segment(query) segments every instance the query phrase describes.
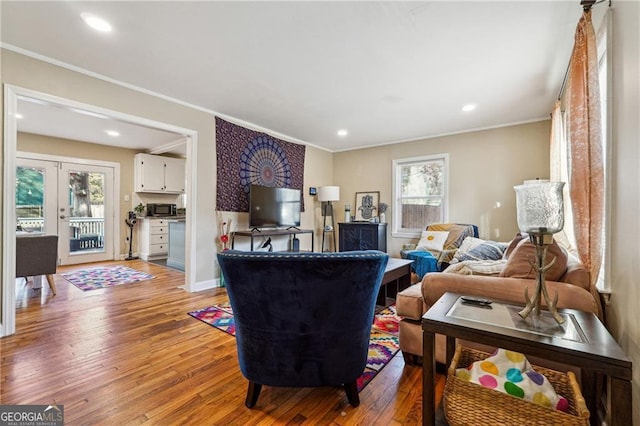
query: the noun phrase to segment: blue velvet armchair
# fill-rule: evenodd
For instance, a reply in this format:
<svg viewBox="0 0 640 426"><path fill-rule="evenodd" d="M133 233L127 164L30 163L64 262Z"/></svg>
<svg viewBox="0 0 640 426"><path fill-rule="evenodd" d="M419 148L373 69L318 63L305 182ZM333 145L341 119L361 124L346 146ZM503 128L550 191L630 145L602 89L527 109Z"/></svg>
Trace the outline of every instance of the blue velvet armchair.
<svg viewBox="0 0 640 426"><path fill-rule="evenodd" d="M356 380L363 373L368 353L368 346L376 299L389 255L376 251L359 251L332 253L277 253L226 251L218 254L218 260L222 270L235 320L238 356L241 372L249 382L245 405L251 409L257 402L262 386L294 387L344 386L350 405L357 406L359 402Z"/></svg>

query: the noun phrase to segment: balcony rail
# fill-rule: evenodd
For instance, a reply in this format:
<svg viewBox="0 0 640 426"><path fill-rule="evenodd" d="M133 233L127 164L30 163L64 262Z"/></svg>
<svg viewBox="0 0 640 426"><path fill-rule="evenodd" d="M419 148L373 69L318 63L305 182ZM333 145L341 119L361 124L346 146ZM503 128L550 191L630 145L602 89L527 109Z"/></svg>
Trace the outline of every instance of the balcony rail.
<svg viewBox="0 0 640 426"><path fill-rule="evenodd" d="M82 240L91 237L92 242L97 242L97 247L102 247L104 239L104 218L71 217L69 222L71 230L70 237L73 240ZM17 219L19 229L29 232L42 232L44 225L44 218L41 217L37 218L19 218ZM95 244L92 248L96 248Z"/></svg>

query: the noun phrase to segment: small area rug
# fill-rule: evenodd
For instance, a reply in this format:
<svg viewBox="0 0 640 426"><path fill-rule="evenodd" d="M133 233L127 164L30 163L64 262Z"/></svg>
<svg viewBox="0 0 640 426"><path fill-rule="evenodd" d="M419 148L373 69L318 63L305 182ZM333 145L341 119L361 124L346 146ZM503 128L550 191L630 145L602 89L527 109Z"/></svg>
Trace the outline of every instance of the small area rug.
<svg viewBox="0 0 640 426"><path fill-rule="evenodd" d="M375 315L372 327L368 353L367 363L363 373L357 380L358 391L362 390L391 360L399 350L398 326L400 319L396 314L395 305L391 305ZM229 303L210 306L196 311L188 312L189 315L231 335L235 337L235 328L232 309Z"/></svg>
<svg viewBox="0 0 640 426"><path fill-rule="evenodd" d="M84 291L92 290L110 287L152 279L153 276L144 272L121 266L114 267L98 267L61 274L64 278L75 286Z"/></svg>

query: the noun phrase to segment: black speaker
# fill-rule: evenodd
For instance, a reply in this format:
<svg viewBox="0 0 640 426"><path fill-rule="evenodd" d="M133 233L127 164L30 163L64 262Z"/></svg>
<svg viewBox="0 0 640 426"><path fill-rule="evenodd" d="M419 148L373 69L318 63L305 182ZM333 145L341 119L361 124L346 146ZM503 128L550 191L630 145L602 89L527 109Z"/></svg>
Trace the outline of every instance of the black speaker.
<svg viewBox="0 0 640 426"><path fill-rule="evenodd" d="M294 252L298 252L300 247L299 239L297 238L293 238L291 241L291 251Z"/></svg>

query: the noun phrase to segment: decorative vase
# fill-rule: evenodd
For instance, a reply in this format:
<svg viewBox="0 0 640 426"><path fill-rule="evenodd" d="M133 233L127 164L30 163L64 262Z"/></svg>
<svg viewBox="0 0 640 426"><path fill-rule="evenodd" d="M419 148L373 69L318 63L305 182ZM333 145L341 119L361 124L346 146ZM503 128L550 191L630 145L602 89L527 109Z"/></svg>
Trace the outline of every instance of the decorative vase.
<svg viewBox="0 0 640 426"><path fill-rule="evenodd" d="M379 214L379 222L382 223L386 223L386 214L384 212Z"/></svg>

